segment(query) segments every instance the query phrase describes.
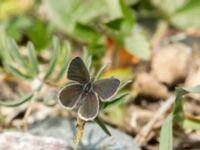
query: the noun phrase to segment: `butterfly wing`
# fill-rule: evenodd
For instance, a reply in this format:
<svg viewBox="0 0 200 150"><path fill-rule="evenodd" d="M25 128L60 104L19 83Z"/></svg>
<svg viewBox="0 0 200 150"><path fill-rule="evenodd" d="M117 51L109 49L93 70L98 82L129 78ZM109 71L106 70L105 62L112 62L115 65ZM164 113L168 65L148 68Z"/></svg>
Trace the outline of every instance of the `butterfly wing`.
<svg viewBox="0 0 200 150"><path fill-rule="evenodd" d="M67 73L67 77L68 79L76 81L82 84L89 82L90 78L89 73L84 63L80 57L77 57L73 59L69 65Z"/></svg>
<svg viewBox="0 0 200 150"><path fill-rule="evenodd" d="M70 84L72 85L68 85L62 89L60 91L58 95L58 99L61 105L62 105L66 108L68 109L72 109L75 108L78 103L81 103L79 102L81 99L81 95L83 86L80 84Z"/></svg>
<svg viewBox="0 0 200 150"><path fill-rule="evenodd" d="M79 109L78 112L79 117L84 120L86 121L95 119L98 114L99 110L99 101L97 95L92 91L86 95L85 96L85 97L82 104Z"/></svg>
<svg viewBox="0 0 200 150"><path fill-rule="evenodd" d="M98 81L94 82L93 89L102 99L102 101L104 101L114 95L118 88L120 84L120 81L118 79L114 78L110 78L108 79L104 79L96 80Z"/></svg>

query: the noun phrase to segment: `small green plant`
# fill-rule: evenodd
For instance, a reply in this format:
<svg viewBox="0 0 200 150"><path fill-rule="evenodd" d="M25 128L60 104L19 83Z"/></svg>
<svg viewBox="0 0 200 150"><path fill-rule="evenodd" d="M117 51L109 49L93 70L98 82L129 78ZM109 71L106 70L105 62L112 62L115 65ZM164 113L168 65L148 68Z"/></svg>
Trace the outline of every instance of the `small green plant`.
<svg viewBox="0 0 200 150"><path fill-rule="evenodd" d="M27 127L27 119L31 112L32 107L32 103L37 99L37 96L44 86L45 85L59 87L58 83L65 74L66 69L69 61L71 57L71 48L69 43L64 43L62 46L57 38L55 37L53 38L52 47L53 51L51 60L45 71L40 69L40 63L37 58L36 50L31 42L28 43L26 48L27 52L27 60L22 54L16 43L13 39L6 39L4 44L1 45L0 50L0 54L2 61L3 59L3 64L5 72L10 73L15 76L24 81L28 81L32 87L31 91L29 93L25 93L21 92L19 93L22 97L17 100L12 100L4 102L0 100L0 107L16 107L25 103L30 102L25 114L24 119L24 124L25 130ZM83 61L86 65L89 71L91 76L95 77L91 79L94 81L103 80L100 79L108 65L104 65L97 71L91 66L92 62L92 57L88 53L87 49L84 49L83 53L81 57ZM131 81L125 81L120 83L120 84L116 86L118 92L107 101L100 102L100 108L103 109L114 105L118 103L124 99L128 94L127 92L119 92ZM75 146L77 146L82 136L85 123L85 120L78 118L77 121L77 126L78 130L77 134L75 138ZM102 129L106 134L110 136L111 134L105 125L101 120L99 116L96 115L93 119ZM95 76L93 75L95 72Z"/></svg>
<svg viewBox="0 0 200 150"><path fill-rule="evenodd" d="M177 88L176 91L176 95L174 108L172 113L170 113L170 114L165 121L162 127L160 135L160 150L173 150L173 126L174 124L178 125L183 129L188 129L186 128L195 129L200 129L200 121L196 120L188 119L190 118L185 117L183 109L183 97L185 94L192 93L200 93L200 85L197 86L189 88Z"/></svg>
<svg viewBox="0 0 200 150"><path fill-rule="evenodd" d="M32 43L30 41L27 45L26 50L27 54L27 58L22 55L21 49L19 49L16 43L13 39L7 38L6 38L4 42L2 42L0 49L0 54L5 72L9 73L18 78L24 81L26 81L30 83L31 87L31 89L29 93L25 93L21 92L23 90L19 90L19 95L22 97L17 100L13 100L2 102L4 101L0 101L0 106L9 107L16 107L26 102L31 102L36 100L39 92L41 91L44 86L45 85L58 87L58 83L63 76L64 76L66 67L67 67L67 63L69 60L71 51L70 44L66 42L61 46L60 42L58 38L54 37L52 43L52 51L53 49L51 60L48 66L44 66L48 69L46 70L42 70L40 69L41 63L38 61L36 51ZM31 103L28 107L24 117L25 121L29 115L31 111ZM55 72L56 68L59 68L59 70Z"/></svg>
<svg viewBox="0 0 200 150"><path fill-rule="evenodd" d="M67 72L67 78L73 82L69 84L62 88L58 94L58 99L61 105L65 108L69 110L78 110L77 113L77 126L78 130L75 139L74 144L75 142L75 149L77 149L79 141L80 141L83 134L84 126L87 121L91 121L95 120L105 132L109 135L111 135L107 128L106 127L101 121L98 117L100 109L102 108L103 109L121 100L125 95L119 97L115 97L116 92L119 88L121 89L120 86L120 81L117 79L113 77L109 78L99 79L100 76L105 68L104 66L97 72L96 77L90 77L90 75L89 71L91 67L91 60L87 58L86 66L83 61L80 57L75 57L69 64Z"/></svg>

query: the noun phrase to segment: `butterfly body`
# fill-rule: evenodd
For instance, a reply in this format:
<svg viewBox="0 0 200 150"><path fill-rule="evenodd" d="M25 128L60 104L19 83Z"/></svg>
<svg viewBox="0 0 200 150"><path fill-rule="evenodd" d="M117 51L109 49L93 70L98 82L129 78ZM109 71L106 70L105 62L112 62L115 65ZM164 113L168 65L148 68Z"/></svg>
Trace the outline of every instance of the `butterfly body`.
<svg viewBox="0 0 200 150"><path fill-rule="evenodd" d="M87 94L93 90L93 81L90 81L84 85L83 89L83 93Z"/></svg>
<svg viewBox="0 0 200 150"><path fill-rule="evenodd" d="M107 101L110 97L114 95L117 90L119 86L120 82L118 79L114 78L101 79L96 81L95 82L93 78L90 78L89 72L86 67L81 58L77 57L73 59L69 65L67 73L67 78L76 82L78 82L71 85L68 85L62 89L61 90L58 95L59 101L65 108L70 109L78 108L78 114L80 118L86 121L95 119L97 116L99 111L100 105L99 107L100 103L99 100L104 101L102 102Z"/></svg>

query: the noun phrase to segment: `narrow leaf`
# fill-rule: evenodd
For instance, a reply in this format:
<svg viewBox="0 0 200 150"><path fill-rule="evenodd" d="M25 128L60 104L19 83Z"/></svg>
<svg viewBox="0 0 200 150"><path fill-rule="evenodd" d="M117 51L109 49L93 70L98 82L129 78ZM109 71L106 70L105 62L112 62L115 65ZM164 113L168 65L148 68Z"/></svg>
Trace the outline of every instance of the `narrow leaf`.
<svg viewBox="0 0 200 150"><path fill-rule="evenodd" d="M196 93L200 93L200 85L199 85L192 87L188 88L184 88L182 89L188 92Z"/></svg>
<svg viewBox="0 0 200 150"><path fill-rule="evenodd" d="M107 128L104 124L100 119L101 118L97 117L96 116L95 121L107 135L111 136L111 134Z"/></svg>
<svg viewBox="0 0 200 150"><path fill-rule="evenodd" d="M89 55L88 53L88 49L85 47L83 47L83 51L82 56L83 61L86 63Z"/></svg>
<svg viewBox="0 0 200 150"><path fill-rule="evenodd" d="M119 91L125 87L127 85L132 82L132 80L128 80L120 84L119 90L117 91Z"/></svg>
<svg viewBox="0 0 200 150"><path fill-rule="evenodd" d="M34 93L35 92L30 92L30 93L21 98L21 99L13 101L7 102L9 101L4 102L0 101L0 106L11 107L15 107L20 105L28 101L33 97Z"/></svg>
<svg viewBox="0 0 200 150"><path fill-rule="evenodd" d="M51 75L54 70L55 69L59 54L60 54L60 47L58 39L55 37L53 39L53 50L54 50L50 64L49 68L46 73L44 77L44 80L47 80Z"/></svg>
<svg viewBox="0 0 200 150"><path fill-rule="evenodd" d="M65 73L67 67L67 63L68 62L64 63L63 64L61 67L60 71L59 71L55 80L57 82L60 80Z"/></svg>
<svg viewBox="0 0 200 150"><path fill-rule="evenodd" d="M99 70L96 75L95 78L95 80L98 80L100 78L103 73L105 69L108 65L109 64L104 64Z"/></svg>
<svg viewBox="0 0 200 150"><path fill-rule="evenodd" d="M7 43L8 45L10 56L11 54L13 58L16 59L16 60L22 67L27 68L27 64L24 59L20 53L16 43L13 39L8 39Z"/></svg>
<svg viewBox="0 0 200 150"><path fill-rule="evenodd" d="M32 77L23 73L15 68L11 66L7 65L7 68L9 72L15 76L20 78L26 80L32 79Z"/></svg>
<svg viewBox="0 0 200 150"><path fill-rule="evenodd" d="M32 43L30 42L29 42L27 47L28 47L29 60L31 64L33 70L37 75L39 72L39 68L38 65L39 67L38 63L37 58L35 51L36 51Z"/></svg>
<svg viewBox="0 0 200 150"><path fill-rule="evenodd" d="M200 120L187 118L184 118L183 123L182 125L184 129L188 129L199 130L200 128Z"/></svg>
<svg viewBox="0 0 200 150"><path fill-rule="evenodd" d="M67 68L67 65L69 61L71 51L71 47L69 43L67 42L66 44L65 42L65 47L63 55L62 53L63 59L60 71L59 71L55 80L57 82L61 79L65 72Z"/></svg>
<svg viewBox="0 0 200 150"><path fill-rule="evenodd" d="M117 103L121 102L128 94L129 93L124 93L122 94L116 98L113 99L108 102L103 103L104 109Z"/></svg>
<svg viewBox="0 0 200 150"><path fill-rule="evenodd" d="M87 65L88 70L90 71L92 62L92 56L89 56L86 63Z"/></svg>
<svg viewBox="0 0 200 150"><path fill-rule="evenodd" d="M162 150L172 150L173 148L173 144L172 139L173 141L172 130L173 114L170 114L165 121L161 129L160 140L160 144L159 149Z"/></svg>

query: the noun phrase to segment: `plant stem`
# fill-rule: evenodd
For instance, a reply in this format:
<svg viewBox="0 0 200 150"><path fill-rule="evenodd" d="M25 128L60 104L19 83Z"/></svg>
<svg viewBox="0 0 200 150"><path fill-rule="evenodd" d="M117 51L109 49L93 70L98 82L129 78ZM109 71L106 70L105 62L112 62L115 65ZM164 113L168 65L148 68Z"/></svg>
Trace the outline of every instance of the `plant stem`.
<svg viewBox="0 0 200 150"><path fill-rule="evenodd" d="M168 22L164 20L161 20L157 28L155 33L151 39L150 44L151 44L151 48L154 49L155 49L163 36L166 32L168 28Z"/></svg>
<svg viewBox="0 0 200 150"><path fill-rule="evenodd" d="M78 146L80 142L83 135L84 127L85 125L85 121L79 118L77 118L77 132L75 136L74 143L74 150L77 150L78 148Z"/></svg>

